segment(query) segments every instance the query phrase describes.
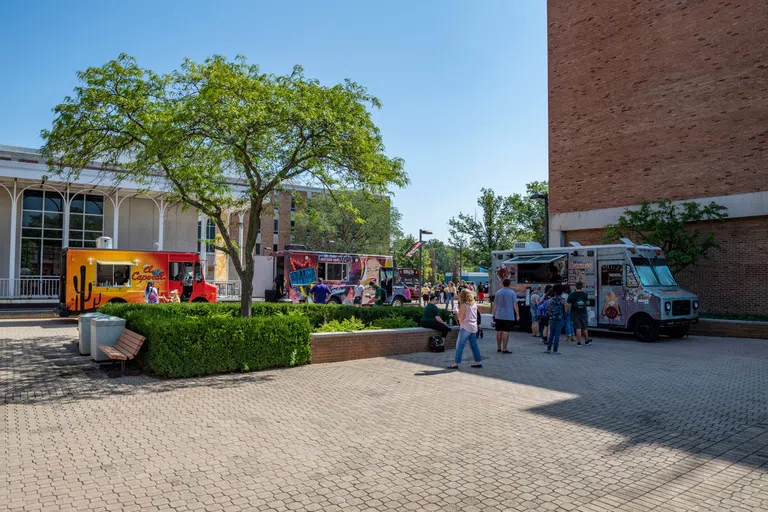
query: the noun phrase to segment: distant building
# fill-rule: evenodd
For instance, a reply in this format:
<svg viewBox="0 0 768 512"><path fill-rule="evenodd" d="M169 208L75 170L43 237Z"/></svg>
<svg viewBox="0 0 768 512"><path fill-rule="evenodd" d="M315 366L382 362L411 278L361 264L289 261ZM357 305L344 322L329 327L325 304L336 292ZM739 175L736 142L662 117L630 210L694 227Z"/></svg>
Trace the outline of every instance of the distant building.
<svg viewBox="0 0 768 512"><path fill-rule="evenodd" d="M768 310L765 273L768 250L768 52L767 36L768 4L765 0L745 0L730 3L711 0L688 2L601 0L594 2L548 0L549 77L549 133L550 237L552 245L564 245L573 240L584 244L600 242L604 226L615 221L625 209L647 199L714 201L728 208L729 220L692 227L714 231L723 247L678 277L682 285L700 295L705 312L765 314Z"/></svg>
<svg viewBox="0 0 768 512"><path fill-rule="evenodd" d="M154 250L196 251L204 254L206 275L209 280L222 282L239 280L227 256L200 242L204 238L213 242L217 232L214 222L192 209L169 203L161 189L142 194L135 183L125 182L116 187L101 177L101 165L96 163L84 170L77 181L69 183L56 179L45 179L48 169L37 149L0 145L0 218L5 219L0 224L0 302L55 302L58 295L61 252L64 247L94 247L99 236L111 236L114 248ZM323 190L296 186L281 193L275 210L266 212L262 215L256 250L259 255L268 256L292 242L295 207L294 192L304 197ZM240 221L243 216L247 230L247 212L230 212L228 220L231 234L236 241L240 240Z"/></svg>

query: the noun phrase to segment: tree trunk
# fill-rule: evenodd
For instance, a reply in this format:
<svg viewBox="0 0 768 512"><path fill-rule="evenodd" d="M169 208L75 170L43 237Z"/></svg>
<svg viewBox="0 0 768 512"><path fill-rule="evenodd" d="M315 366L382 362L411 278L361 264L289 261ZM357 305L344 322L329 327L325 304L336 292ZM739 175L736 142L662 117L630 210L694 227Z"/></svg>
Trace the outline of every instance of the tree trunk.
<svg viewBox="0 0 768 512"><path fill-rule="evenodd" d="M254 266L254 261L253 257L246 257L245 266L243 270L243 274L240 276L241 284L241 289L240 302L241 308L240 312L242 317L252 317L252 312L251 308L252 302Z"/></svg>

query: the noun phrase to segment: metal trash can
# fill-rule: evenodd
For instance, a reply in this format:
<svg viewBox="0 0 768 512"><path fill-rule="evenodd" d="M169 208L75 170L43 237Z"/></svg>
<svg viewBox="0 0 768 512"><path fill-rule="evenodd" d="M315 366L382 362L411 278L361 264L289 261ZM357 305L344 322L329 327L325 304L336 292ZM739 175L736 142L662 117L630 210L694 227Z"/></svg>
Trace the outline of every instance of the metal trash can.
<svg viewBox="0 0 768 512"><path fill-rule="evenodd" d="M91 325L90 323L91 319L101 316L107 316L102 313L94 312L81 314L78 319L79 341L79 353L82 355L89 355L91 352Z"/></svg>
<svg viewBox="0 0 768 512"><path fill-rule="evenodd" d="M114 346L125 328L125 319L112 316L102 315L102 316L91 319L91 332L90 353L92 358L98 362L111 360L108 356L98 349L98 345L105 345Z"/></svg>

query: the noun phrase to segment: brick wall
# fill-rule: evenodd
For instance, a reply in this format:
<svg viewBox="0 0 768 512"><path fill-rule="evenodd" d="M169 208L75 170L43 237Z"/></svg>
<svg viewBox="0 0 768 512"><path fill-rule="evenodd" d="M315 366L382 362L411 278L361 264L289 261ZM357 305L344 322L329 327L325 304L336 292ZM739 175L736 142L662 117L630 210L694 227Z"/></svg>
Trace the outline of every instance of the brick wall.
<svg viewBox="0 0 768 512"><path fill-rule="evenodd" d="M675 1L653 0L596 0L588 2L548 0L549 63L549 142L550 204L552 213L588 210L637 204L641 199L687 199L768 190L768 43L768 2L761 0L727 2L720 0Z"/></svg>
<svg viewBox="0 0 768 512"><path fill-rule="evenodd" d="M702 319L699 323L691 327L691 335L717 336L743 338L753 338L768 339L768 322L749 322L729 320Z"/></svg>
<svg viewBox="0 0 768 512"><path fill-rule="evenodd" d="M766 314L768 310L768 295L766 289L768 270L768 217L754 217L750 218L730 219L720 222L708 222L691 226L691 228L713 233L722 246L709 252L706 258L700 261L695 265L684 270L676 277L681 286L699 295L703 312L730 314ZM577 241L583 245L601 243L602 230L579 230L565 233L566 244L571 241Z"/></svg>
<svg viewBox="0 0 768 512"><path fill-rule="evenodd" d="M438 333L430 329L420 328L410 328L408 329L391 329L376 331L363 331L348 333L318 333L312 334L312 363L324 363L395 355L429 351L428 338ZM446 349L455 349L458 329L454 328L445 341Z"/></svg>

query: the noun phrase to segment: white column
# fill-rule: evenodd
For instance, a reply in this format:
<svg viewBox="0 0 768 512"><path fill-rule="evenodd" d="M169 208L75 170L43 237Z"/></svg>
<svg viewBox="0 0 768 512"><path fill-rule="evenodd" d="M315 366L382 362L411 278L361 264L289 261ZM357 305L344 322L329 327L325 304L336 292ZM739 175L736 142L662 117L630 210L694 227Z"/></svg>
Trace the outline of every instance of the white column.
<svg viewBox="0 0 768 512"><path fill-rule="evenodd" d="M69 188L69 184L67 184L66 189L64 196L63 228L62 239L62 247L66 249L69 245L69 230L70 208Z"/></svg>
<svg viewBox="0 0 768 512"><path fill-rule="evenodd" d="M162 197L159 206L159 245L158 250L164 250L164 229L166 206L167 206Z"/></svg>
<svg viewBox="0 0 768 512"><path fill-rule="evenodd" d="M19 195L17 192L17 184L15 179L14 181L11 205L10 234L10 244L9 267L8 278L9 276L9 294L11 297L15 296L15 281L16 253L16 244L18 225L17 212Z"/></svg>
<svg viewBox="0 0 768 512"><path fill-rule="evenodd" d="M239 219L239 236L238 243L240 248L239 253L241 266L245 267L244 266L244 246L243 248L244 242L244 221L245 211L241 211L238 213Z"/></svg>
<svg viewBox="0 0 768 512"><path fill-rule="evenodd" d="M116 250L118 247L118 238L119 220L119 216L120 204L118 194L118 189L115 192L115 198L113 204L113 226L112 247Z"/></svg>
<svg viewBox="0 0 768 512"><path fill-rule="evenodd" d="M203 274L204 277L207 278L207 257L206 253L207 249L207 215L203 213L200 213L200 225L201 227L200 232L201 236L200 245L200 256Z"/></svg>

